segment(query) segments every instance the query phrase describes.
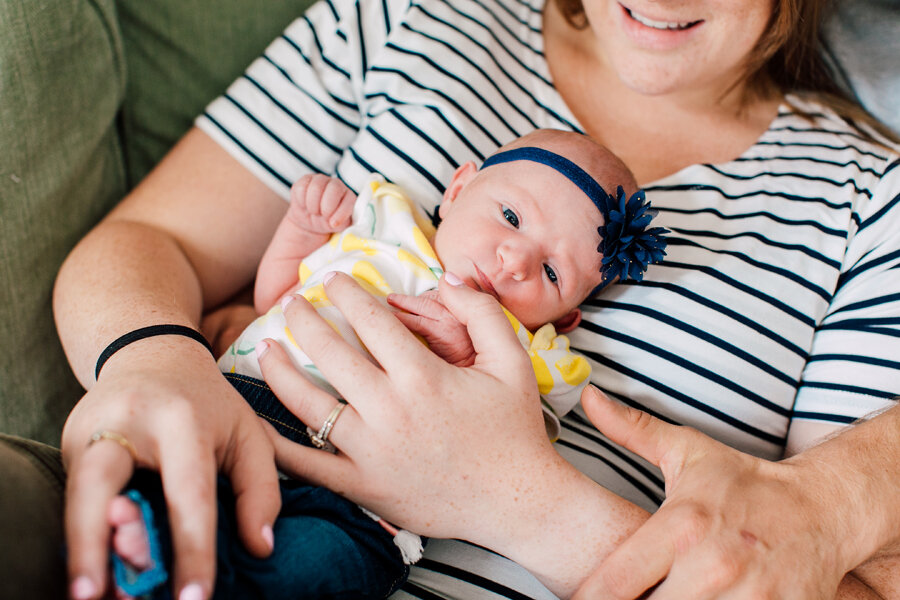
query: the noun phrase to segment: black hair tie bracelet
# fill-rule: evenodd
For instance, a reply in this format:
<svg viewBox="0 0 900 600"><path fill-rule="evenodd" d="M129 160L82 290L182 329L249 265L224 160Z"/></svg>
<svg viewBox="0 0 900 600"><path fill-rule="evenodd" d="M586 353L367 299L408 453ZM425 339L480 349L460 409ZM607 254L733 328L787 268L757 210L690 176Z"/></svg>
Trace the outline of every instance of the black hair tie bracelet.
<svg viewBox="0 0 900 600"><path fill-rule="evenodd" d="M161 335L179 335L193 339L205 346L210 353L214 355L211 345L201 333L189 327L172 324L163 324L144 327L125 334L115 340L106 347L98 358L95 370L95 379L99 378L100 371L107 360L116 352L126 346L138 340Z"/></svg>

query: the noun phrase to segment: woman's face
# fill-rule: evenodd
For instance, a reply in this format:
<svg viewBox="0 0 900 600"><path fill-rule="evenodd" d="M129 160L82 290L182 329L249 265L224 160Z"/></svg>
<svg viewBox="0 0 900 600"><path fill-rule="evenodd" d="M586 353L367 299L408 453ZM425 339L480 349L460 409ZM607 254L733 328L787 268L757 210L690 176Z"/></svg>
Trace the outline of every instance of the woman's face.
<svg viewBox="0 0 900 600"><path fill-rule="evenodd" d="M723 92L742 76L745 60L765 29L773 9L773 0L584 0L584 8L601 58L627 87L637 92L650 95L707 90Z"/></svg>

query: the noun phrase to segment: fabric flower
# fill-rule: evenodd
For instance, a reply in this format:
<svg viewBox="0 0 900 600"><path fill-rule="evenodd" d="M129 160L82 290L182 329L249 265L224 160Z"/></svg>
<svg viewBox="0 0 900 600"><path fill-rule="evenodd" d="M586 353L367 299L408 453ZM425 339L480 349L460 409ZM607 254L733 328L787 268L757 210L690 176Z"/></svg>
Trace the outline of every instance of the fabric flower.
<svg viewBox="0 0 900 600"><path fill-rule="evenodd" d="M613 281L617 276L621 282L630 279L640 282L649 265L661 262L665 254L666 240L664 235L670 231L662 227L647 228L657 211L652 210L643 190L638 191L628 199L622 186L618 186L616 198L607 193L602 205L597 204L604 218L604 224L597 229L602 239L597 250L603 255L601 268L604 284Z"/></svg>

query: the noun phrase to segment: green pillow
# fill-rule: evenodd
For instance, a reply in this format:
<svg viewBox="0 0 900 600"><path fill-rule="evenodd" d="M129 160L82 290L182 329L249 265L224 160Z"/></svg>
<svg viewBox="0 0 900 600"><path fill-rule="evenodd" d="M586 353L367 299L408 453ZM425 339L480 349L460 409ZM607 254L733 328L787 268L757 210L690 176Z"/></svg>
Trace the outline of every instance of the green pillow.
<svg viewBox="0 0 900 600"><path fill-rule="evenodd" d="M117 5L127 58L128 80L123 122L130 181L135 184L154 166L170 147L190 126L194 118L239 75L292 20L301 15L312 0L118 0Z"/></svg>
<svg viewBox="0 0 900 600"><path fill-rule="evenodd" d="M113 0L36 2L32 0L6 0L0 3L0 145L3 157L0 168L0 338L5 346L0 357L0 431L58 444L62 423L75 401L83 393L66 362L56 335L51 308L51 289L60 264L73 245L125 192L126 179L115 119L126 89L121 45Z"/></svg>

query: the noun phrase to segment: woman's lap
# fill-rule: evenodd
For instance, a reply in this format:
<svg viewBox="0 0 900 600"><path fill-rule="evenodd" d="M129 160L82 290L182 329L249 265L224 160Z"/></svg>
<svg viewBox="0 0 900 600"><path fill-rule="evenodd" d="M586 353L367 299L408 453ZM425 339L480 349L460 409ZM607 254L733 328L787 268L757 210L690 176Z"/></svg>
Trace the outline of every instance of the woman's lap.
<svg viewBox="0 0 900 600"><path fill-rule="evenodd" d="M13 598L56 599L65 597L65 560L63 536L63 498L65 479L60 453L55 448L25 439L0 434L0 541L0 598Z"/></svg>

